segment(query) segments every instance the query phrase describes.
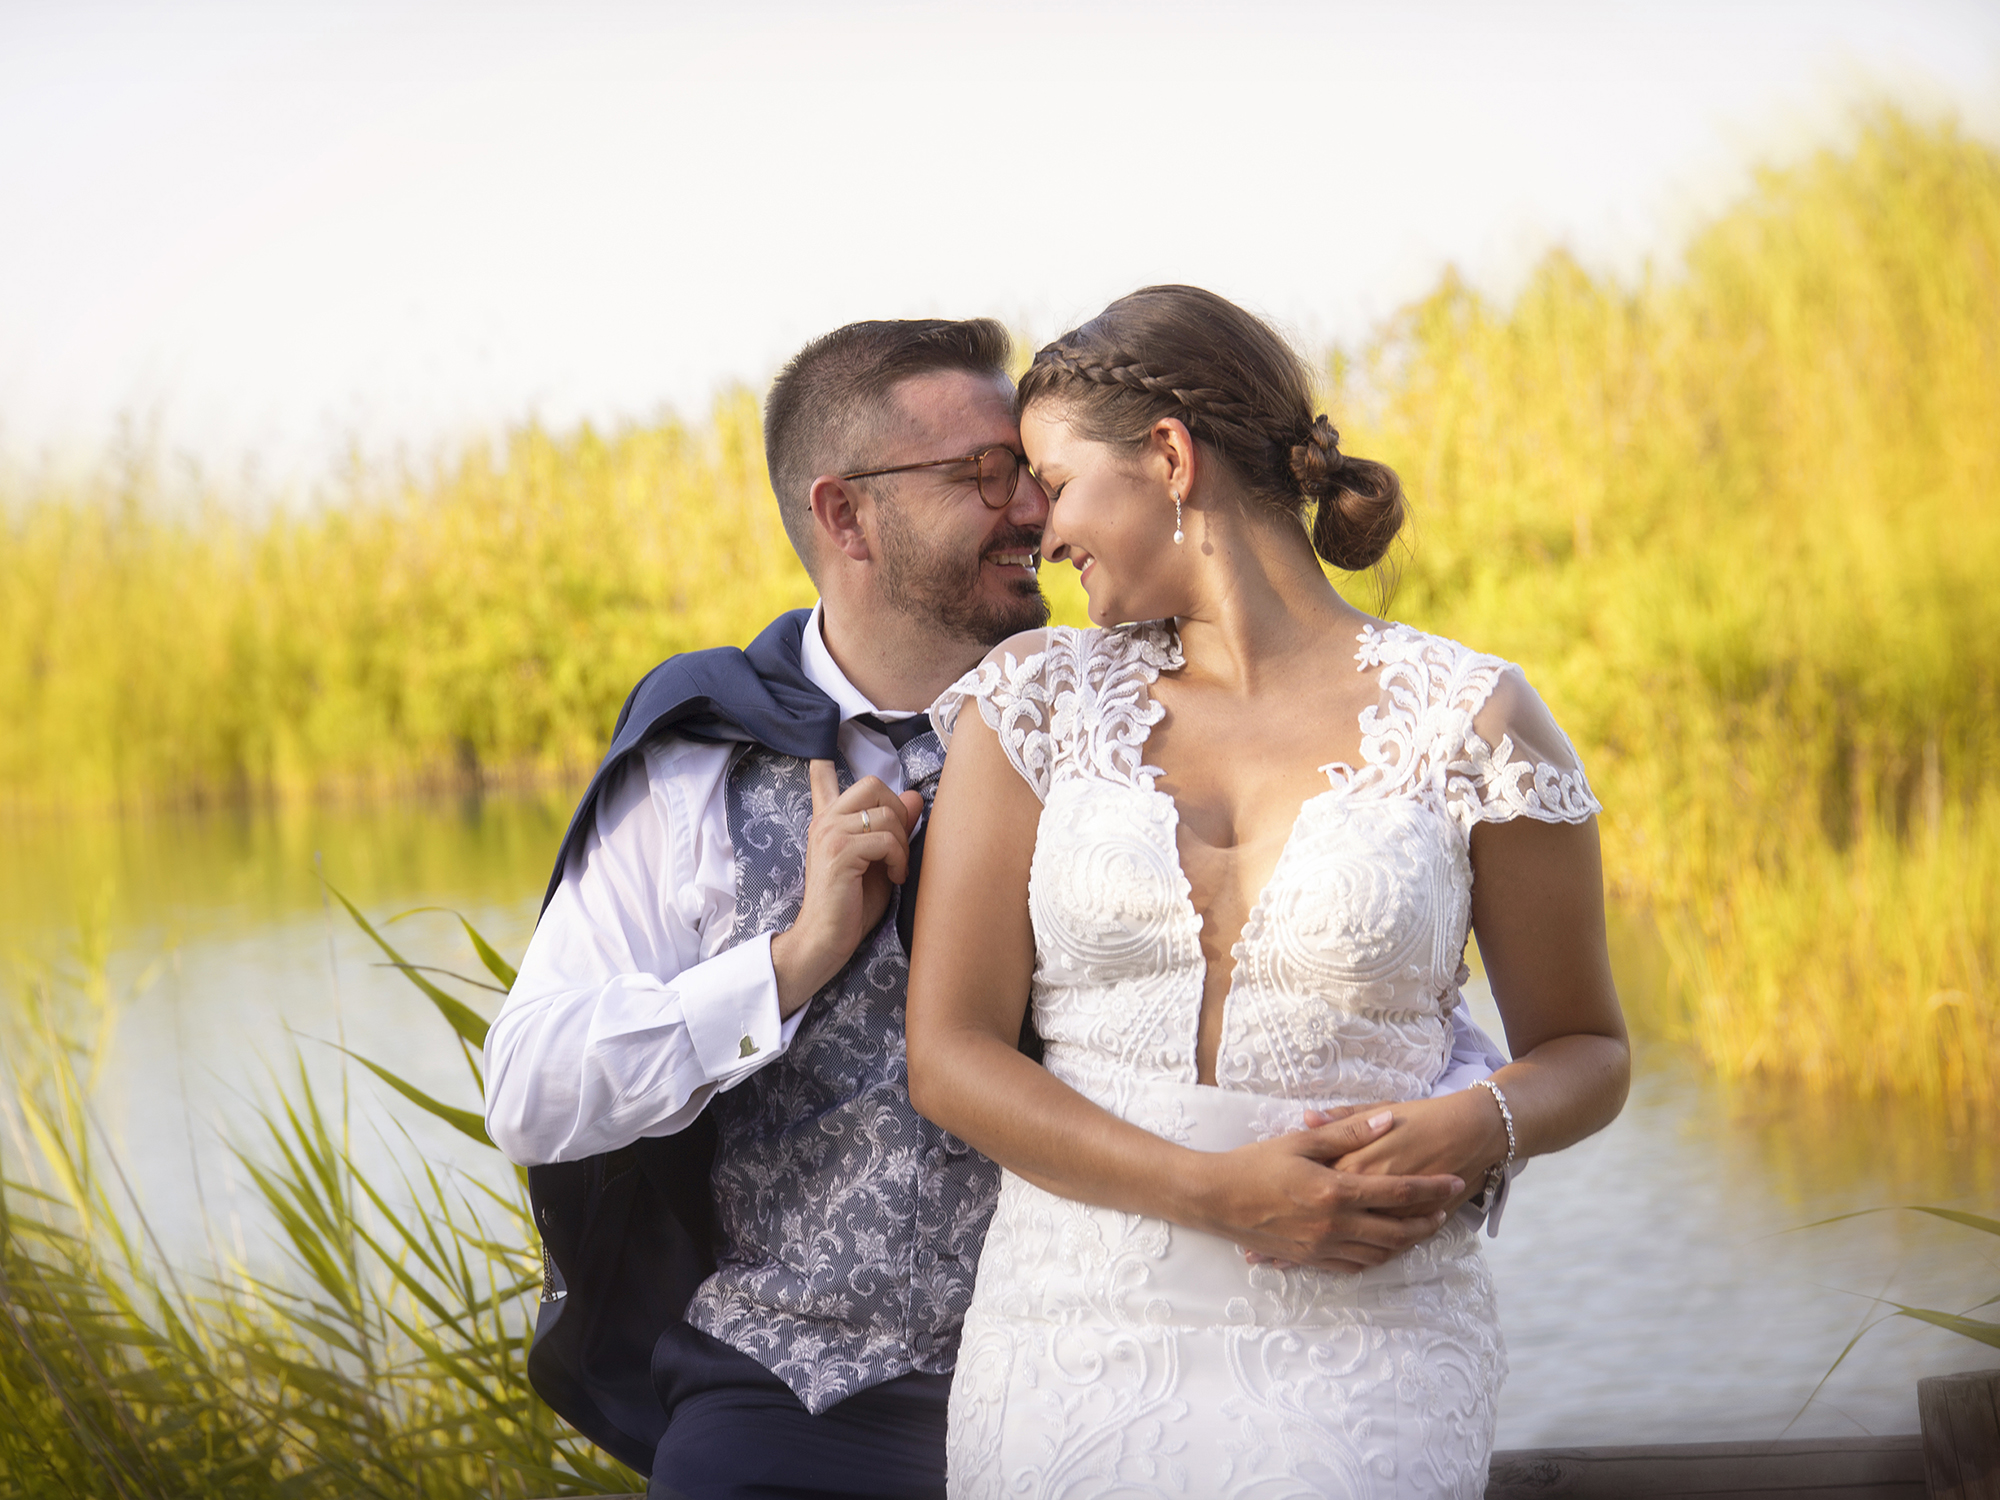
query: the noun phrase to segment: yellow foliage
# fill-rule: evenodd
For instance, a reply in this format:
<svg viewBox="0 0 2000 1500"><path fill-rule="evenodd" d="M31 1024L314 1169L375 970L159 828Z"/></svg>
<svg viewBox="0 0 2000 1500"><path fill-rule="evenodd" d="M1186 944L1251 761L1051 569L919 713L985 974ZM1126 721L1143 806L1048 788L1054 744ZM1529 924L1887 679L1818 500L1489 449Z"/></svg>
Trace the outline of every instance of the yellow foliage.
<svg viewBox="0 0 2000 1500"><path fill-rule="evenodd" d="M2000 1097L2000 259L2000 156L1948 126L1925 127L1885 110L1863 121L1850 148L1760 176L1755 194L1695 238L1679 271L1631 291L1591 277L1566 255L1551 255L1510 310L1491 308L1452 278L1330 378L1352 449L1398 466L1415 495L1419 525L1397 600L1400 616L1523 662L1578 742L1603 800L1607 866L1617 888L1651 905L1682 980L1672 1024L1724 1072L1766 1071L1869 1090L1891 1086L1959 1102Z"/></svg>
<svg viewBox="0 0 2000 1500"><path fill-rule="evenodd" d="M672 421L602 437L588 428L562 439L532 427L510 433L498 456L480 446L435 481L318 514L245 523L213 508L190 521L169 519L132 494L45 497L18 510L0 563L0 773L17 803L127 802L192 794L253 795L484 775L529 775L592 765L631 683L664 655L705 644L744 643L771 614L813 598L768 495L755 400L742 392L720 401L703 429Z"/></svg>
<svg viewBox="0 0 2000 1500"><path fill-rule="evenodd" d="M1895 1087L1964 1105L2000 1097L2000 272L2000 155L1956 130L1878 110L1840 148L1762 175L1746 199L1698 234L1673 269L1626 288L1553 253L1510 308L1493 307L1451 276L1363 349L1328 366L1328 401L1351 449L1399 468L1417 516L1396 614L1523 663L1576 740L1604 802L1607 867L1618 892L1650 906L1680 977L1657 1017L1727 1072L1768 1071L1861 1090ZM812 597L770 503L753 400L735 394L707 421L557 437L528 427L432 481L307 517L169 519L135 487L33 495L9 510L0 562L0 775L16 803L63 805L198 794L262 795L451 777L574 774L594 760L630 683L670 651L746 639L776 611ZM1058 620L1085 619L1069 570L1049 572Z"/></svg>

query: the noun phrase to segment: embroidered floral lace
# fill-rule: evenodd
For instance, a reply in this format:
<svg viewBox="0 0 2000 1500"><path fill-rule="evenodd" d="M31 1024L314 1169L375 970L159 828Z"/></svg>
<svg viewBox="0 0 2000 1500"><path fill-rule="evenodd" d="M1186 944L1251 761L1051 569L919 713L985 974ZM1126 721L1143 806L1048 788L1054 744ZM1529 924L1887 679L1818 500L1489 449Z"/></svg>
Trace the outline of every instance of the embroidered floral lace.
<svg viewBox="0 0 2000 1500"><path fill-rule="evenodd" d="M1047 631L998 651L939 700L932 717L947 739L971 701L1043 803L1028 895L1038 952L1031 997L1051 1072L1119 1116L1199 1149L1221 1150L1299 1127L1306 1108L1425 1095L1446 1064L1469 927L1472 828L1517 817L1578 823L1599 811L1573 751L1517 668L1401 625L1363 631L1355 661L1380 687L1360 721L1360 765L1327 764L1328 788L1307 801L1235 947L1213 1088L1196 1085L1195 1043L1204 979L1198 920L1176 852L1177 810L1143 760L1148 733L1163 713L1149 687L1181 661L1170 625ZM1249 1267L1233 1246L1196 1232L1059 1198L1007 1173L978 1271L953 1390L949 1447L953 1496L1481 1496L1504 1360L1487 1269L1470 1230L1456 1221L1411 1254L1359 1276Z"/></svg>

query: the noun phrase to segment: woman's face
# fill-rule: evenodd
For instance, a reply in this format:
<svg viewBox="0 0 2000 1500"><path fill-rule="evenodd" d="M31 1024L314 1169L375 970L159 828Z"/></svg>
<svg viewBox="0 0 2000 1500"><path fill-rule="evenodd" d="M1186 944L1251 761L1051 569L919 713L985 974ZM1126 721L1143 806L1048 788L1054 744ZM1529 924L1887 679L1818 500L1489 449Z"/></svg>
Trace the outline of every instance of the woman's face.
<svg viewBox="0 0 2000 1500"><path fill-rule="evenodd" d="M1172 617L1183 612L1186 562L1172 540L1175 524L1174 508L1164 480L1164 468L1122 448L1084 438L1071 427L1055 404L1043 401L1023 412L1021 427L1023 448L1051 503L1042 538L1042 557L1051 563L1066 559L1078 568L1093 623L1105 625Z"/></svg>

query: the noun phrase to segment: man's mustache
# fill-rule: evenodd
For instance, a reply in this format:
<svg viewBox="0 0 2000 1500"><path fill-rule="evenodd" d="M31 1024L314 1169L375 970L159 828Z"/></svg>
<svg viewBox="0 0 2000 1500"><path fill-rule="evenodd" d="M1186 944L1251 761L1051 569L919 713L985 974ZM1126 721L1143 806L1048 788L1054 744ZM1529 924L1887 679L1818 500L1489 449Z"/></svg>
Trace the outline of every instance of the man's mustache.
<svg viewBox="0 0 2000 1500"><path fill-rule="evenodd" d="M1039 529L1015 528L990 542L982 555L990 555L994 553L1028 550L1039 554L1042 534Z"/></svg>

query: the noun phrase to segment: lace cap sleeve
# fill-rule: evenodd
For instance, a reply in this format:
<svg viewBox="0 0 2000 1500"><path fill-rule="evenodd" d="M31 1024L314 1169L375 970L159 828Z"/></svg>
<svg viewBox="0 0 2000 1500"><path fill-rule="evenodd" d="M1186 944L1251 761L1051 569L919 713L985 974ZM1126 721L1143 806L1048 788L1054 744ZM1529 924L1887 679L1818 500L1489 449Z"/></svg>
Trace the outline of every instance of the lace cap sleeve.
<svg viewBox="0 0 2000 1500"><path fill-rule="evenodd" d="M1053 759L1048 692L1044 677L1050 632L1036 629L1015 636L997 646L979 666L959 679L936 700L929 712L936 732L947 750L966 702L976 702L982 718L996 732L1005 754L1042 801L1047 799Z"/></svg>
<svg viewBox="0 0 2000 1500"><path fill-rule="evenodd" d="M1518 667L1501 664L1490 692L1471 718L1461 744L1451 758L1446 777L1446 804L1467 833L1478 823L1508 821L1522 816L1545 822L1580 823L1602 811L1573 747Z"/></svg>

